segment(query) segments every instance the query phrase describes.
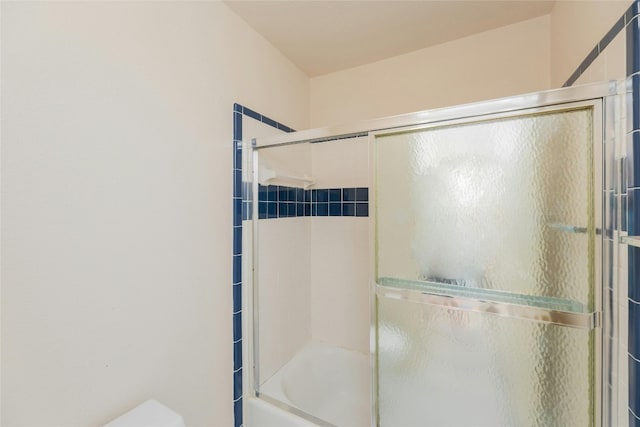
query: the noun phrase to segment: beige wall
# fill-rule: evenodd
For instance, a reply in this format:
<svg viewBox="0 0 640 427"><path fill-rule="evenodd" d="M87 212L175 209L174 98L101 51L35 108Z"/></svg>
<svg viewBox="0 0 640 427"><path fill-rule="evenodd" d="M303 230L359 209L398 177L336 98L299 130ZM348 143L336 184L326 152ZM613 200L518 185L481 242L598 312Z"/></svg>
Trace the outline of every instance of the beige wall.
<svg viewBox="0 0 640 427"><path fill-rule="evenodd" d="M624 13L632 2L627 0L610 0L608 1L557 1L554 6L550 15L550 23L551 87L556 88L561 86L577 68L587 55ZM608 59L600 59L601 63L593 64L602 71L597 71L593 78L588 77L577 83L588 83L584 80L594 81L611 78L614 74L618 74L621 60L619 53L610 54ZM612 45L604 50L608 53ZM625 74L616 77L625 77ZM606 68L605 63L610 65ZM622 33L624 38L624 29Z"/></svg>
<svg viewBox="0 0 640 427"><path fill-rule="evenodd" d="M549 88L549 15L533 19L396 57L355 68L311 79L311 115L313 127L422 110L541 90Z"/></svg>
<svg viewBox="0 0 640 427"><path fill-rule="evenodd" d="M200 2L2 3L2 426L96 426L152 396L184 415L189 427L232 425L231 178L232 103L236 101L297 128L308 127L308 78L220 2Z"/></svg>

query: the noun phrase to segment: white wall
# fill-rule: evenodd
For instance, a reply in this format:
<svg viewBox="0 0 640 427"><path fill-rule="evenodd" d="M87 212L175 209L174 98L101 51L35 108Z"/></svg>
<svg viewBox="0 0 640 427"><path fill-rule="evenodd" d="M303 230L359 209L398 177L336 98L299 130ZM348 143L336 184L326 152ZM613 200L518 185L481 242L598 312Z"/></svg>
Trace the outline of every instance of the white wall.
<svg viewBox="0 0 640 427"><path fill-rule="evenodd" d="M2 10L2 386L2 426L97 426L152 396L184 415L188 426L227 426L232 424L231 224L232 104L238 102L295 127L308 127L308 79L220 2L42 2L2 3Z"/></svg>
<svg viewBox="0 0 640 427"><path fill-rule="evenodd" d="M311 79L311 118L313 127L317 127L459 104L541 90L549 88L549 16L547 15L385 60Z"/></svg>
<svg viewBox="0 0 640 427"><path fill-rule="evenodd" d="M311 327L313 340L365 353L369 351L370 306L369 295L370 246L369 233L369 218L361 217L311 217L310 222L311 276ZM368 138L355 138L312 145L313 175L317 188L335 188L370 187L369 178L369 145Z"/></svg>

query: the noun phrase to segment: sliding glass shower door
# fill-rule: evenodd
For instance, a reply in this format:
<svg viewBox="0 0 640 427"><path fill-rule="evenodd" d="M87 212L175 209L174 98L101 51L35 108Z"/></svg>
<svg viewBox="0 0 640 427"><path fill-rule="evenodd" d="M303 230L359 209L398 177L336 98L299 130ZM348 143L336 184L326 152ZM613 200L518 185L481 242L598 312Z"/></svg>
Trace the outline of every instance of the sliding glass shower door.
<svg viewBox="0 0 640 427"><path fill-rule="evenodd" d="M377 421L383 427L422 426L598 426L601 415L602 371L602 235L603 153L601 99L556 106L490 115L374 134L375 205L375 266Z"/></svg>

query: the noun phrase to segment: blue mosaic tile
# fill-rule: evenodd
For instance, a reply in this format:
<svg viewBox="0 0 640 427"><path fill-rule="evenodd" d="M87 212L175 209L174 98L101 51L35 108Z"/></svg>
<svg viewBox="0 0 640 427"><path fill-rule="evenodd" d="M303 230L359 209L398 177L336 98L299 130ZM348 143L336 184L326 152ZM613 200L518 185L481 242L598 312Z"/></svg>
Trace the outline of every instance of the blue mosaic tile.
<svg viewBox="0 0 640 427"><path fill-rule="evenodd" d="M233 283L240 283L242 279L241 270L242 260L242 256L240 255L233 255Z"/></svg>
<svg viewBox="0 0 640 427"><path fill-rule="evenodd" d="M234 284L233 287L233 309L234 313L239 311L242 310L242 291L241 293L242 288L241 284Z"/></svg>
<svg viewBox="0 0 640 427"><path fill-rule="evenodd" d="M563 87L567 87L572 86L575 82L579 78L581 74L581 71L578 67L572 74L562 86Z"/></svg>
<svg viewBox="0 0 640 427"><path fill-rule="evenodd" d="M234 193L233 193L235 197L242 197L242 172L243 171L235 169L233 173L234 173Z"/></svg>
<svg viewBox="0 0 640 427"><path fill-rule="evenodd" d="M292 129L287 126L280 124L278 124L277 128L285 132L290 133L293 131Z"/></svg>
<svg viewBox="0 0 640 427"><path fill-rule="evenodd" d="M345 188L343 191L343 200L346 201L351 201L355 202L356 200L356 188Z"/></svg>
<svg viewBox="0 0 640 427"><path fill-rule="evenodd" d="M284 186L279 186L278 189L278 201L281 202L288 201L289 199L289 188Z"/></svg>
<svg viewBox="0 0 640 427"><path fill-rule="evenodd" d="M317 192L317 202L320 203L324 203L329 201L329 190L327 189L318 189Z"/></svg>
<svg viewBox="0 0 640 427"><path fill-rule="evenodd" d="M234 132L233 139L236 141L241 141L242 139L243 128L242 125L242 114L238 112L234 112L234 116L233 131Z"/></svg>
<svg viewBox="0 0 640 427"><path fill-rule="evenodd" d="M635 75L630 78L631 82L632 94L631 92L632 100L632 108L627 117L627 132L640 129L640 75Z"/></svg>
<svg viewBox="0 0 640 427"><path fill-rule="evenodd" d="M369 207L368 203L356 203L356 216L361 217L365 217L369 215Z"/></svg>
<svg viewBox="0 0 640 427"><path fill-rule="evenodd" d="M243 107L243 114L254 119L258 121L262 121L262 115L246 107Z"/></svg>
<svg viewBox="0 0 640 427"><path fill-rule="evenodd" d="M277 214L278 214L277 210L278 204L277 202L267 202L267 218L277 218Z"/></svg>
<svg viewBox="0 0 640 427"><path fill-rule="evenodd" d="M234 371L240 369L242 366L242 340L233 343L234 353Z"/></svg>
<svg viewBox="0 0 640 427"><path fill-rule="evenodd" d="M343 216L355 216L356 210L356 204L354 203L343 203Z"/></svg>
<svg viewBox="0 0 640 427"><path fill-rule="evenodd" d="M342 203L338 202L333 202L335 203L329 203L329 215L332 216L342 216Z"/></svg>
<svg viewBox="0 0 640 427"><path fill-rule="evenodd" d="M317 216L328 216L329 212L329 203L317 203Z"/></svg>
<svg viewBox="0 0 640 427"><path fill-rule="evenodd" d="M296 206L296 215L294 216L300 217L304 216L304 208L305 204L302 202L297 202L295 206Z"/></svg>
<svg viewBox="0 0 640 427"><path fill-rule="evenodd" d="M640 324L640 304L634 302L630 300L628 301L629 313L628 326L629 326L628 349L629 353L636 358L640 360L640 328L637 328L634 326Z"/></svg>
<svg viewBox="0 0 640 427"><path fill-rule="evenodd" d="M632 300L640 303L640 248L628 246L627 250L628 254L628 297ZM640 353L638 356L640 360Z"/></svg>
<svg viewBox="0 0 640 427"><path fill-rule="evenodd" d="M236 226L241 226L242 222L242 199L240 198L234 198L233 201L233 225Z"/></svg>
<svg viewBox="0 0 640 427"><path fill-rule="evenodd" d="M626 183L627 187L640 187L640 132L633 132L627 136L626 153L627 157L626 166Z"/></svg>
<svg viewBox="0 0 640 427"><path fill-rule="evenodd" d="M261 201L258 205L258 209L259 219L266 219L267 217L267 202Z"/></svg>
<svg viewBox="0 0 640 427"><path fill-rule="evenodd" d="M242 227L240 226L235 226L237 227L233 227L233 255L240 255L242 251Z"/></svg>
<svg viewBox="0 0 640 427"><path fill-rule="evenodd" d="M269 185L267 188L267 200L270 202L277 202L278 200L278 187L274 185Z"/></svg>
<svg viewBox="0 0 640 427"><path fill-rule="evenodd" d="M595 46L587 55L578 68L580 71L580 75L584 73L587 69L593 62L596 59L600 52L599 50L599 46Z"/></svg>
<svg viewBox="0 0 640 427"><path fill-rule="evenodd" d="M242 396L242 369L238 369L240 370L235 371L233 375L234 375L234 401L241 398Z"/></svg>
<svg viewBox="0 0 640 427"><path fill-rule="evenodd" d="M259 184L258 189L258 200L261 201L267 201L268 199L267 187Z"/></svg>
<svg viewBox="0 0 640 427"><path fill-rule="evenodd" d="M234 160L233 161L233 168L236 169L241 169L242 167L242 149L238 148L234 148L233 151Z"/></svg>
<svg viewBox="0 0 640 427"><path fill-rule="evenodd" d="M329 194L329 201L332 202L338 202L342 201L342 190L339 188L333 188L328 190Z"/></svg>
<svg viewBox="0 0 640 427"><path fill-rule="evenodd" d="M272 127L277 128L278 128L278 123L274 120L268 117L264 116L262 116L262 122Z"/></svg>
<svg viewBox="0 0 640 427"><path fill-rule="evenodd" d="M305 203L304 206L304 216L311 216L311 203Z"/></svg>
<svg viewBox="0 0 640 427"><path fill-rule="evenodd" d="M295 188L296 194L295 200L298 202L304 202L305 200L305 190L301 188L297 188L296 190Z"/></svg>
<svg viewBox="0 0 640 427"><path fill-rule="evenodd" d="M235 401L234 402L234 427L242 427L243 423L243 399L242 397Z"/></svg>
<svg viewBox="0 0 640 427"><path fill-rule="evenodd" d="M636 1L634 1L629 7L626 12L624 16L626 24L627 23L629 23L633 18L639 14L639 6L640 2Z"/></svg>
<svg viewBox="0 0 640 427"><path fill-rule="evenodd" d="M640 234L640 187L635 189L628 189L627 194L627 226L629 235L636 235Z"/></svg>
<svg viewBox="0 0 640 427"><path fill-rule="evenodd" d="M599 43L599 48L601 52L607 47L610 43L620 32L624 28L625 24L625 19L622 15L618 20L602 39Z"/></svg>
<svg viewBox="0 0 640 427"><path fill-rule="evenodd" d="M234 341L236 341L242 338L242 314L240 311L233 314L233 337Z"/></svg>
<svg viewBox="0 0 640 427"><path fill-rule="evenodd" d="M369 200L369 189L367 188L356 188L356 201L360 202Z"/></svg>

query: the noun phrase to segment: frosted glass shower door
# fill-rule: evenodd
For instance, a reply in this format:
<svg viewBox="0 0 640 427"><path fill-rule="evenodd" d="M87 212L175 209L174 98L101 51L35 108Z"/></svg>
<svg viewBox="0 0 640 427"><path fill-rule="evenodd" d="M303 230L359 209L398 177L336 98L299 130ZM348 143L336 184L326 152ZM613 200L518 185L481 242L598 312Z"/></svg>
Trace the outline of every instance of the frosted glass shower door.
<svg viewBox="0 0 640 427"><path fill-rule="evenodd" d="M601 377L599 373L601 284L599 261L601 248L601 204L602 174L601 138L593 138L602 130L596 103L584 103L456 121L414 129L378 132L375 136L376 327L378 424L385 427L424 426L588 426L597 424Z"/></svg>

